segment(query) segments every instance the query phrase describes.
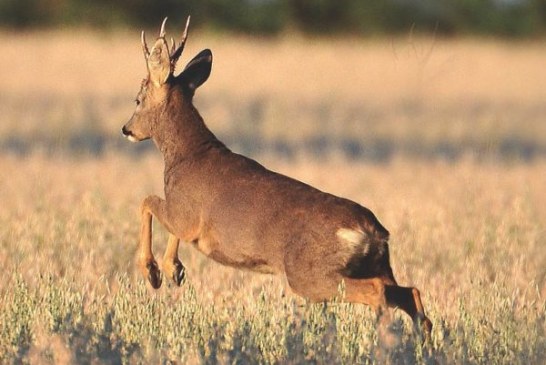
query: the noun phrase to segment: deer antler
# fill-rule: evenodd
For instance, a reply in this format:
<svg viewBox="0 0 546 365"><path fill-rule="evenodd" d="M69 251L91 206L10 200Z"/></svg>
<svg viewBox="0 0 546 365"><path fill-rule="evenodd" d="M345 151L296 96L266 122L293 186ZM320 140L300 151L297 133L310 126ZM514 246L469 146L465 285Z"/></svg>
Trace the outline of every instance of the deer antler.
<svg viewBox="0 0 546 365"><path fill-rule="evenodd" d="M175 65L182 53L186 42L188 31L190 20L190 16L188 16L187 19L183 35L182 36L181 42L177 48L175 49L173 46L173 50L170 56L172 68L173 68L173 70Z"/></svg>
<svg viewBox="0 0 546 365"><path fill-rule="evenodd" d="M145 33L143 30L141 33L141 41L144 55L147 60L150 55L150 52L147 45L145 37ZM165 34L166 34L165 29L166 22L168 18L166 16L162 23L160 31L159 38L164 38Z"/></svg>
<svg viewBox="0 0 546 365"><path fill-rule="evenodd" d="M183 51L186 42L190 20L190 16L188 16L185 27L180 44L176 47L176 43L171 36L171 45L169 48L165 39L166 33L165 29L167 20L169 18L165 17L161 25L158 39L163 39L168 50L171 67L171 72L174 72L175 67L177 62ZM144 30L141 33L141 40L143 52L147 62L150 57L150 51L147 45Z"/></svg>
<svg viewBox="0 0 546 365"><path fill-rule="evenodd" d="M172 55L174 53L176 46L176 45L175 41L173 37L170 38L171 42L171 47L170 54Z"/></svg>
<svg viewBox="0 0 546 365"><path fill-rule="evenodd" d="M166 34L165 29L166 22L168 18L169 17L165 17L163 21L160 29L159 38L164 38Z"/></svg>
<svg viewBox="0 0 546 365"><path fill-rule="evenodd" d="M141 33L141 40L143 52L146 60L147 60L150 54L147 44L146 45L145 33L143 30Z"/></svg>

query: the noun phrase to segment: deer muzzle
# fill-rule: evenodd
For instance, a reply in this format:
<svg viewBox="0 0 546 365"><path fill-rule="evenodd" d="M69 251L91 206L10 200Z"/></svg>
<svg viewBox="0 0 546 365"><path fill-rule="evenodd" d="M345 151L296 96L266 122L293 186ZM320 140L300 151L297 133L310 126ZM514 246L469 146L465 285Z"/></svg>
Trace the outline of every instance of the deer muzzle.
<svg viewBox="0 0 546 365"><path fill-rule="evenodd" d="M139 141L131 131L126 128L126 126L123 126L121 131L124 137L125 136L129 141L133 142L137 142Z"/></svg>

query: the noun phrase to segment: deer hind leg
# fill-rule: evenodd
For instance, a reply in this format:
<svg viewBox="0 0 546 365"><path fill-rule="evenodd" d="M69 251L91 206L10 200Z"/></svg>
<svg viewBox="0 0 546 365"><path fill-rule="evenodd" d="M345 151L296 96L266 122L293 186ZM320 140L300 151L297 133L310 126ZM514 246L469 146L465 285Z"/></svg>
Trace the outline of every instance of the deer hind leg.
<svg viewBox="0 0 546 365"><path fill-rule="evenodd" d="M163 270L166 276L172 280L177 286L180 286L185 276L185 269L178 257L178 251L180 239L170 233L166 250L164 255L163 262Z"/></svg>
<svg viewBox="0 0 546 365"><path fill-rule="evenodd" d="M388 304L386 299L385 290L385 286L382 280L378 278L360 279L344 278L345 286L345 299L347 302L364 304L371 306L380 318L387 313L386 309Z"/></svg>
<svg viewBox="0 0 546 365"><path fill-rule="evenodd" d="M408 314L412 318L416 330L422 331L425 340L430 343L430 335L432 328L432 323L425 314L418 289L411 287L403 287L393 284L394 280L377 278L367 279L355 279L345 278L346 294L345 299L349 302L360 303L369 305L374 308L380 319L389 320L389 316L385 314L386 307L398 307Z"/></svg>
<svg viewBox="0 0 546 365"><path fill-rule="evenodd" d="M143 275L155 289L159 288L162 284L161 273L152 251L152 217L154 216L161 221L165 219L166 212L164 200L156 196L149 196L144 199L141 205L141 224L140 241L138 262L140 270Z"/></svg>
<svg viewBox="0 0 546 365"><path fill-rule="evenodd" d="M432 328L432 323L425 314L421 299L419 290L412 287L403 287L395 285L385 285L385 294L388 306L391 307L398 307L408 314L412 319L417 330L421 330L424 335L426 340L429 341Z"/></svg>

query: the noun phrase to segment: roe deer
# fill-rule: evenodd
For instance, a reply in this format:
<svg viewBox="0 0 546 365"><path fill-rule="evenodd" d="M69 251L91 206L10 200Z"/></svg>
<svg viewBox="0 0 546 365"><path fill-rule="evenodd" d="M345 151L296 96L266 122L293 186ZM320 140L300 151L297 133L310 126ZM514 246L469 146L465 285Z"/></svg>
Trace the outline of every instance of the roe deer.
<svg viewBox="0 0 546 365"><path fill-rule="evenodd" d="M205 255L222 264L260 272L284 275L293 292L314 301L323 301L336 297L340 283L345 281L345 301L370 305L380 314L386 307L398 307L410 315L416 326L429 335L432 325L425 315L419 292L416 288L398 286L389 263L388 232L370 210L352 201L323 192L292 178L270 171L252 159L232 152L208 129L192 102L195 90L209 78L212 64L212 53L207 48L193 58L178 76L174 75L176 64L184 49L189 23L189 17L179 46L171 39L170 47L165 38L165 17L158 37L152 48L148 49L143 31L141 40L148 71L136 99L136 111L121 131L129 140L136 142L151 138L164 157L164 199L154 195L145 198L141 206L141 225L139 255L140 270L154 288L160 287L162 280L160 270L152 252L151 233L153 216L170 232L162 269L165 276L179 286L184 276L184 268L177 253L180 240L190 243Z"/></svg>

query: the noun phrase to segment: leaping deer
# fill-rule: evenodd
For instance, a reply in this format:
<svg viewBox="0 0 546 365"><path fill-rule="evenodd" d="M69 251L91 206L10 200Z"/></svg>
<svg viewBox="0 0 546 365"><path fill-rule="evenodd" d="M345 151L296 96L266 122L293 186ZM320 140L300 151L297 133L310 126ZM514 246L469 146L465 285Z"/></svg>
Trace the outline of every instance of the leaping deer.
<svg viewBox="0 0 546 365"><path fill-rule="evenodd" d="M193 58L179 75L173 75L186 41L189 22L188 18L181 42L178 46L172 38L170 47L165 37L165 17L158 37L150 51L142 31L142 46L148 71L136 99L136 110L121 132L132 142L152 139L164 157L164 199L154 195L146 197L141 205L141 227L138 266L153 288L160 288L162 281L161 273L152 251L152 217L157 218L170 234L163 261L163 274L179 286L183 282L184 268L177 253L180 240L190 243L205 255L224 265L266 273L285 275L288 284L295 293L314 301L329 300L337 295L340 282L345 284L345 301L370 305L379 313L388 307L397 307L406 312L426 335L430 334L432 324L425 314L418 288L398 286L390 266L388 244L389 233L370 210L352 201L329 194L294 179L269 170L250 158L232 152L208 129L192 101L195 92L210 76L213 55L207 48Z"/></svg>

